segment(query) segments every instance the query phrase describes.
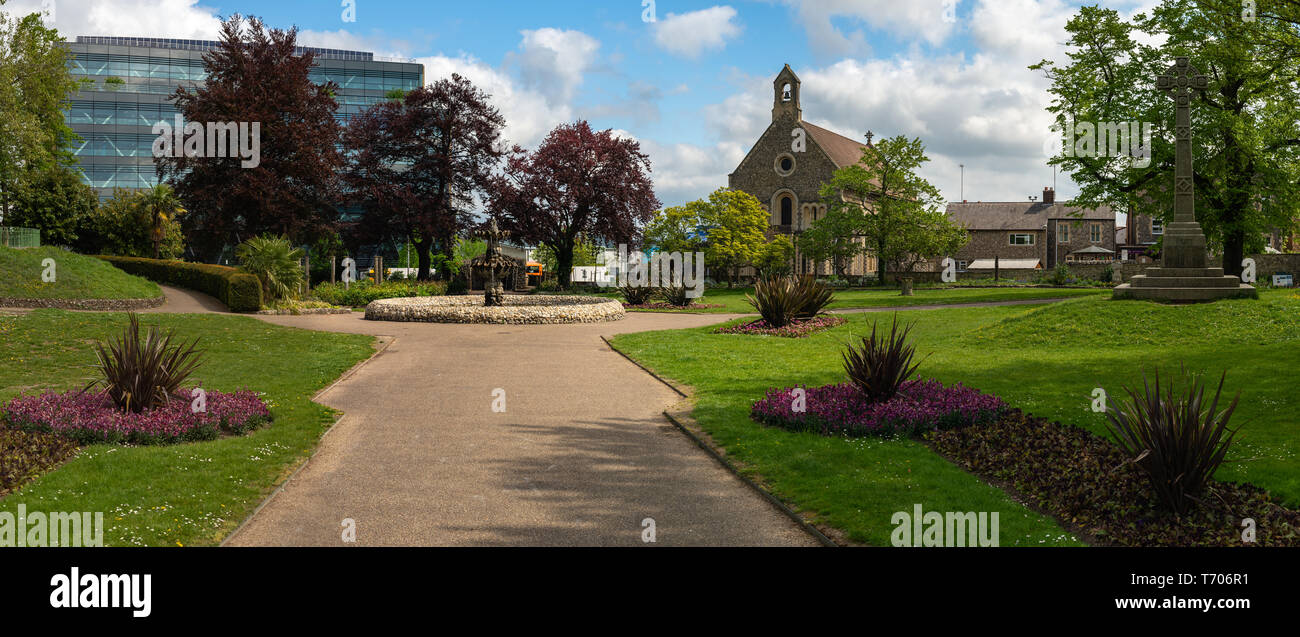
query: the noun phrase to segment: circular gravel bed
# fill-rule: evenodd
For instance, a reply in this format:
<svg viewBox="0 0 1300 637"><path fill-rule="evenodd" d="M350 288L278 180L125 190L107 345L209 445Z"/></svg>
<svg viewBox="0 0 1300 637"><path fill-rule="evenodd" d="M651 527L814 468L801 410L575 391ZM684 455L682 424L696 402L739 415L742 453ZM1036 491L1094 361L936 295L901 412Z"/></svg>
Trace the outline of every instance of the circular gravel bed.
<svg viewBox="0 0 1300 637"><path fill-rule="evenodd" d="M483 296L465 296L415 297L376 300L367 306L364 317L368 320L416 322L506 324L539 324L584 323L621 320L626 315L622 305L618 300L583 296L505 296L503 306L483 307Z"/></svg>

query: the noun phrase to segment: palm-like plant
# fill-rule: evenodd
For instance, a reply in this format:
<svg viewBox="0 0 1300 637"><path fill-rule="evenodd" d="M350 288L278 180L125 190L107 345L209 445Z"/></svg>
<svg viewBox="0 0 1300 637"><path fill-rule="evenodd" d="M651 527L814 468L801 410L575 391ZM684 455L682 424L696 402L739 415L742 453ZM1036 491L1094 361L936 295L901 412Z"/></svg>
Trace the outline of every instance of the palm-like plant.
<svg viewBox="0 0 1300 637"><path fill-rule="evenodd" d="M829 287L812 277L806 275L801 277L781 276L760 277L755 283L755 296L746 295L747 300L758 312L769 327L782 327L798 319L811 318L821 313L833 299L833 295Z"/></svg>
<svg viewBox="0 0 1300 637"><path fill-rule="evenodd" d="M117 407L125 411L140 413L169 401L178 391L186 380L202 362L196 349L198 338L188 345L182 343L172 346L173 333L162 335L157 328L151 326L146 337L141 339L138 316L131 312L128 325L121 337L109 339L108 343L95 343L97 361L93 366L101 376L87 385L86 390L101 385Z"/></svg>
<svg viewBox="0 0 1300 637"><path fill-rule="evenodd" d="M849 345L846 351L842 353L844 368L853 385L872 402L884 402L896 396L902 385L909 380L923 361L913 362L916 347L906 341L914 323L902 327L901 332L895 313L889 335L877 331L877 323L873 322L871 335L862 339L859 346Z"/></svg>
<svg viewBox="0 0 1300 637"><path fill-rule="evenodd" d="M1205 403L1205 385L1198 376L1190 375L1186 392L1176 393L1174 381L1167 382L1163 387L1157 370L1153 385L1144 377L1143 393L1125 386L1126 398L1111 402L1106 413L1108 429L1124 451L1145 475L1162 504L1179 515L1187 514L1222 463L1236 433L1227 427L1238 402L1239 392L1222 411L1219 406L1226 374L1222 375L1212 401Z"/></svg>
<svg viewBox="0 0 1300 637"><path fill-rule="evenodd" d="M163 224L175 216L186 212L169 184L159 184L140 193L140 203L149 212L151 219L151 236L154 248L153 258L158 259L160 255L160 247L163 237Z"/></svg>
<svg viewBox="0 0 1300 637"><path fill-rule="evenodd" d="M258 277L262 284L264 295L268 300L284 299L292 296L304 277L300 262L304 252L300 249L292 247L287 239L268 236L252 238L240 244L236 249L236 256L243 270Z"/></svg>

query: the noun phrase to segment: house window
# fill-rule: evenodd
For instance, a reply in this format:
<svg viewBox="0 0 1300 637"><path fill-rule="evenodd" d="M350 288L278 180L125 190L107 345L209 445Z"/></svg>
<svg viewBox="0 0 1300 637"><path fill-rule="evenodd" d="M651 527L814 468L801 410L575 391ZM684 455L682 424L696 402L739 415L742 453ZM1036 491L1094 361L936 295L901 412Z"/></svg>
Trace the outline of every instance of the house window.
<svg viewBox="0 0 1300 637"><path fill-rule="evenodd" d="M793 199L787 196L780 199L780 217L781 221L780 225L789 226L793 224Z"/></svg>
<svg viewBox="0 0 1300 637"><path fill-rule="evenodd" d="M1163 221L1158 219L1153 218L1151 221L1151 234L1158 236L1163 235Z"/></svg>
<svg viewBox="0 0 1300 637"><path fill-rule="evenodd" d="M1035 236L1030 233L1013 233L1009 235L1009 245L1016 245L1031 246L1035 244Z"/></svg>
<svg viewBox="0 0 1300 637"><path fill-rule="evenodd" d="M957 263L957 272L967 272L968 268L969 262L965 260L958 260Z"/></svg>
<svg viewBox="0 0 1300 637"><path fill-rule="evenodd" d="M1103 225L1099 223L1093 223L1090 227L1090 243L1100 243L1102 240Z"/></svg>
<svg viewBox="0 0 1300 637"><path fill-rule="evenodd" d="M1058 222L1057 227L1057 233L1058 243L1064 244L1070 242L1070 225L1067 223L1062 223Z"/></svg>

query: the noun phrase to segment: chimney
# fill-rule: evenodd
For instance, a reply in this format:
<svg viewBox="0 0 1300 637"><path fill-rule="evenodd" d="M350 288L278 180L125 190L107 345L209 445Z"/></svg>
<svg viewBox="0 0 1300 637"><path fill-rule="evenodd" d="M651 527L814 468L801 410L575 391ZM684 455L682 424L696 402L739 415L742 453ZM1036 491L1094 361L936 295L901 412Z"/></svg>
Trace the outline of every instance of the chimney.
<svg viewBox="0 0 1300 637"><path fill-rule="evenodd" d="M1043 193L1042 202L1046 204L1054 204L1055 200L1054 197L1055 193L1053 188L1049 187L1044 187Z"/></svg>

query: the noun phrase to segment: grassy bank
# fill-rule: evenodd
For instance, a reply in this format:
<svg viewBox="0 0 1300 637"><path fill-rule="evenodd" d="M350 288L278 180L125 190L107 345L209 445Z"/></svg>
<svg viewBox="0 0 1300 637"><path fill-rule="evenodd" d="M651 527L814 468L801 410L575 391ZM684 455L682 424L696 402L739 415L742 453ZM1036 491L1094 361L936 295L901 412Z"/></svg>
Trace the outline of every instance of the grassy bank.
<svg viewBox="0 0 1300 637"><path fill-rule="evenodd" d="M156 284L140 277L130 275L101 260L53 247L18 249L0 247L0 298L23 299L143 299L160 297L162 293ZM53 282L45 282L42 275L46 272L45 258L54 261Z"/></svg>

